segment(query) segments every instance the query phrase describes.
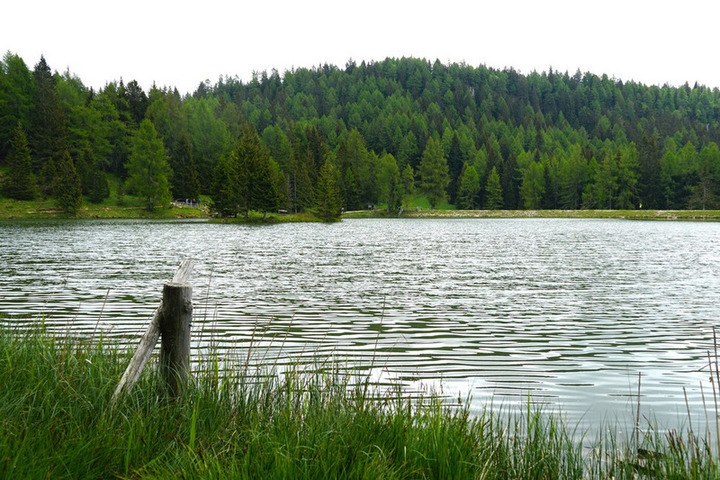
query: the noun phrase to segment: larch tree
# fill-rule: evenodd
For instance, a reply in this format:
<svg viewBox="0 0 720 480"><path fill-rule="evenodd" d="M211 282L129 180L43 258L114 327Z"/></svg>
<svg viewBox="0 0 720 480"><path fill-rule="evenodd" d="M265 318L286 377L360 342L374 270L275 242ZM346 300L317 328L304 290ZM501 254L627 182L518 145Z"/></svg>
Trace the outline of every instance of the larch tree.
<svg viewBox="0 0 720 480"><path fill-rule="evenodd" d="M430 138L427 143L419 166L420 186L420 190L427 198L430 204L431 209L435 209L438 203L446 198L446 190L450 180L447 161L444 156L440 142L433 138Z"/></svg>
<svg viewBox="0 0 720 480"><path fill-rule="evenodd" d="M127 186L129 190L139 196L144 197L147 211L153 211L156 205L169 203L170 199L169 178L171 171L168 161L168 157L162 141L159 137L150 119L144 119L132 137L129 159L126 168L128 173Z"/></svg>

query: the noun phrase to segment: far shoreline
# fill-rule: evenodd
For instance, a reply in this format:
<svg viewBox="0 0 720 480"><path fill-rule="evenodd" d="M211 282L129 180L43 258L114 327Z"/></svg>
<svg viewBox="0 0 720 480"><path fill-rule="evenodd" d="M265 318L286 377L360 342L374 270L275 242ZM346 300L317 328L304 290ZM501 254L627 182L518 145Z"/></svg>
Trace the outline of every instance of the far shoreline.
<svg viewBox="0 0 720 480"><path fill-rule="evenodd" d="M383 210L345 212L342 219L365 218L405 218L420 219L424 218L433 219L489 219L493 218L504 219L522 218L595 219L610 219L683 221L720 221L720 210L428 210L427 209L406 211L399 215L395 213L389 213Z"/></svg>

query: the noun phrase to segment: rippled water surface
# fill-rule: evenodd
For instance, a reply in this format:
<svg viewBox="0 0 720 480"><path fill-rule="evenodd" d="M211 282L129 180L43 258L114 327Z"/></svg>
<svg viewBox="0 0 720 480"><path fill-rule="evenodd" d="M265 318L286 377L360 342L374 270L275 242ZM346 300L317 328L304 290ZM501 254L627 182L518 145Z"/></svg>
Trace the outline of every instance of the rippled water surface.
<svg viewBox="0 0 720 480"><path fill-rule="evenodd" d="M43 317L50 323L66 325L75 334L90 335L97 330L135 343L157 307L163 284L171 278L181 259L190 258L197 262L192 280L195 307L194 344L199 352L212 343L229 355L243 356L251 342L267 361L283 363L331 358L380 378L402 382L410 391L430 384L453 398L471 396L474 410L487 404L544 403L576 422L630 418L636 401L638 373L642 374L642 410L672 424L685 419L684 386L693 409L701 412L700 382L708 393L707 353L712 347L712 326L720 320L720 224L581 220L530 219L400 220L348 220L335 225L293 224L270 226L219 225L200 222L103 221L0 223L0 314L13 323Z"/></svg>

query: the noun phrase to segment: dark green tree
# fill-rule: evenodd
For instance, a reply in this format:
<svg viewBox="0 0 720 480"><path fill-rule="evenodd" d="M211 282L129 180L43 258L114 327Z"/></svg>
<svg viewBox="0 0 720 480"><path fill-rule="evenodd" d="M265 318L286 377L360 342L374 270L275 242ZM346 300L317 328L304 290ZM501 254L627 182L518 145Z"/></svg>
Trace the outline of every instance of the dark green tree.
<svg viewBox="0 0 720 480"><path fill-rule="evenodd" d="M496 167L493 167L489 175L488 176L485 188L485 197L484 208L488 210L497 210L503 208L503 196L502 187L500 181L500 176L498 175Z"/></svg>
<svg viewBox="0 0 720 480"><path fill-rule="evenodd" d="M193 157L193 151L189 136L186 132L182 132L179 137L173 149L169 159L171 171L172 171L171 190L173 198L182 199L197 199L199 196L199 187L198 176Z"/></svg>
<svg viewBox="0 0 720 480"><path fill-rule="evenodd" d="M97 164L90 174L90 183L88 193L89 200L93 203L99 203L110 196L110 190L106 172Z"/></svg>
<svg viewBox="0 0 720 480"><path fill-rule="evenodd" d="M263 212L264 219L268 211L277 209L278 201L278 196L272 176L269 151L261 142L257 133L251 124L247 123L243 127L243 132L236 149L238 195L239 205L247 220L250 210Z"/></svg>
<svg viewBox="0 0 720 480"><path fill-rule="evenodd" d="M334 222L340 220L342 201L338 185L335 167L328 158L320 169L316 191L316 215L325 222Z"/></svg>
<svg viewBox="0 0 720 480"><path fill-rule="evenodd" d="M130 191L139 196L145 198L146 207L147 211L153 211L156 205L169 203L171 198L168 180L171 172L168 162L168 157L162 141L159 137L150 119L144 119L131 139L131 148L128 163L126 167L128 173L127 186Z"/></svg>
<svg viewBox="0 0 720 480"><path fill-rule="evenodd" d="M438 203L446 198L446 190L450 180L447 161L443 155L442 148L439 142L433 138L430 138L427 143L419 166L420 188L421 192L426 196L433 210Z"/></svg>
<svg viewBox="0 0 720 480"><path fill-rule="evenodd" d="M60 158L56 165L57 172L52 187L53 195L56 205L65 212L73 214L76 213L82 202L82 191L80 178L74 166L70 153L66 150Z"/></svg>
<svg viewBox="0 0 720 480"><path fill-rule="evenodd" d="M237 162L235 158L235 151L229 155L221 158L216 165L213 176L213 181L210 192L212 201L211 206L212 210L222 217L233 217L237 215L239 202L238 196L237 173Z"/></svg>
<svg viewBox="0 0 720 480"><path fill-rule="evenodd" d="M33 172L32 161L27 139L23 128L18 122L13 136L10 142L10 148L6 160L9 167L9 171L4 183L3 188L4 194L10 198L20 200L32 200L37 196L38 190L35 176Z"/></svg>
<svg viewBox="0 0 720 480"><path fill-rule="evenodd" d="M44 193L51 193L55 170L55 163L59 160L66 148L66 119L58 95L56 80L43 56L33 70L34 87L33 107L30 113L30 127L28 133L28 138L34 162L35 171L40 173L39 182Z"/></svg>
<svg viewBox="0 0 720 480"><path fill-rule="evenodd" d="M475 209L478 203L478 199L481 189L481 184L479 175L476 168L466 162L464 165L462 173L460 177L457 206L462 209Z"/></svg>

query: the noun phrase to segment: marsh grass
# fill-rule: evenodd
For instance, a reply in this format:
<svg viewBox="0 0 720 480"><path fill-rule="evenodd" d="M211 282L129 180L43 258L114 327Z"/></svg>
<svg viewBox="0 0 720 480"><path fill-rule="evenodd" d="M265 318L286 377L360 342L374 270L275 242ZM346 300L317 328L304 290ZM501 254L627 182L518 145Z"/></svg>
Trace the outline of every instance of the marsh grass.
<svg viewBox="0 0 720 480"><path fill-rule="evenodd" d="M151 367L136 386L113 407L110 398L131 354L101 338L90 342L52 334L41 327L23 331L5 328L0 333L0 478L390 478L480 479L649 478L717 478L716 453L709 448L709 439L678 433L664 434L650 428L638 438L639 445L608 433L586 448L574 430L563 423L561 417L529 408L503 414L492 408L473 416L466 407L447 407L437 395L409 399L398 385L382 391L368 385L368 380L348 375L330 363L311 366L292 365L280 373L271 371L260 374L248 367L247 360L227 361L210 354L197 365L193 380L179 400L167 400Z"/></svg>

